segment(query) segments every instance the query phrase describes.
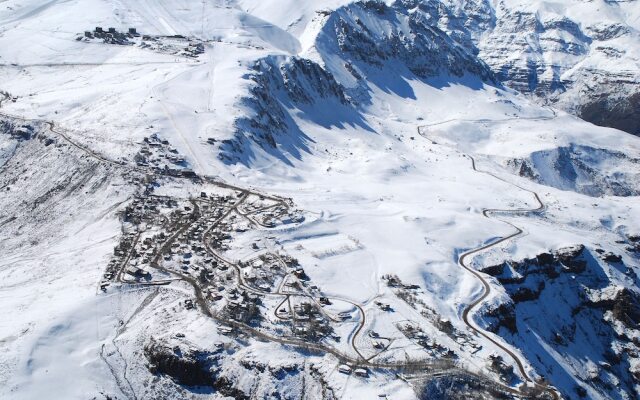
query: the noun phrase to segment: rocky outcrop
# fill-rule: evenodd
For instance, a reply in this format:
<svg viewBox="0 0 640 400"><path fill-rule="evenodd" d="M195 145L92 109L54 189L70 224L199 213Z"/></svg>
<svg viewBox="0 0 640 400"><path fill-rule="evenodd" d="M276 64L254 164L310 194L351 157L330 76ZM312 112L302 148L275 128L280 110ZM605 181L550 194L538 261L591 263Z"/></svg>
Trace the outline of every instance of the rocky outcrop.
<svg viewBox="0 0 640 400"><path fill-rule="evenodd" d="M640 180L640 159L630 157L623 152L585 146L571 145L553 149L533 152L528 158L506 160L506 166L510 171L544 185L550 186L563 190L570 190L587 195L596 197L605 195L622 196L637 196L640 192L640 188L637 184Z"/></svg>
<svg viewBox="0 0 640 400"><path fill-rule="evenodd" d="M4 134L9 135L12 139L20 141L28 140L36 135L36 128L32 125L27 123L23 123L18 120L8 119L0 119L0 134Z"/></svg>
<svg viewBox="0 0 640 400"><path fill-rule="evenodd" d="M562 273L572 272L573 273L579 273L584 271L586 267L588 255L585 254L586 248L582 245L576 245L559 249L553 252L547 252L541 253L532 258L527 258L517 262L512 261L483 267L481 271L497 278L499 282L506 285L515 284L514 291L516 297L523 296L522 300L513 299L515 302L530 300L528 297L538 298L534 293L539 294L544 288L544 280L536 284L535 287L526 287L522 285L527 279L529 275L542 275L546 278L555 279ZM521 296L516 294L521 292Z"/></svg>
<svg viewBox="0 0 640 400"><path fill-rule="evenodd" d="M486 330L496 333L499 331L500 327L505 327L509 332L514 333L518 331L515 313L515 309L513 302L503 303L497 306L491 306L482 311L486 320L490 321L486 328Z"/></svg>
<svg viewBox="0 0 640 400"><path fill-rule="evenodd" d="M632 291L626 288L619 289L614 296L610 298L600 299L589 302L588 305L592 307L600 308L607 311L611 311L613 318L621 322L628 328L637 328L640 323L640 294Z"/></svg>
<svg viewBox="0 0 640 400"><path fill-rule="evenodd" d="M493 384L474 375L452 372L450 373L437 375L427 380L416 388L417 398L421 400L439 399L460 400L506 399L516 399L514 395L504 390L498 385ZM531 398L546 399L546 397L539 395Z"/></svg>
<svg viewBox="0 0 640 400"><path fill-rule="evenodd" d="M624 242L627 245L625 249L630 253L633 255L640 256L640 234L629 234Z"/></svg>
<svg viewBox="0 0 640 400"><path fill-rule="evenodd" d="M594 40L605 41L620 37L631 33L631 28L628 26L621 23L614 23L610 24L606 23L602 23L589 26L586 29L588 33Z"/></svg>
<svg viewBox="0 0 640 400"><path fill-rule="evenodd" d="M145 397L152 398L190 398L205 394L209 396L239 399L297 399L304 398L333 400L337 397L323 367L302 356L293 356L287 359L279 357L263 357L266 353L247 351L246 341L216 343L212 350L194 348L192 343L184 339L184 333L170 337L152 338L144 347L144 355L147 362L146 367L153 375L146 386Z"/></svg>
<svg viewBox="0 0 640 400"><path fill-rule="evenodd" d="M150 343L145 346L144 353L149 362L149 371L155 374L162 374L171 377L177 384L190 387L208 387L213 389L222 395L242 400L250 398L245 393L235 387L233 383L228 378L216 376L215 367L218 361L215 356L209 353L196 350L190 350L185 352L179 347L170 348L152 339Z"/></svg>
<svg viewBox="0 0 640 400"><path fill-rule="evenodd" d="M482 271L495 277L503 286L509 300L498 305L485 306L482 310L485 327L503 337L521 350L537 369L545 371L553 376L553 371L563 371L565 364L557 363L558 356L570 360L581 359L589 368L576 367L576 376L580 376L573 385L566 384L563 393L588 393L585 387L614 396L618 389L627 392L637 383L640 348L640 294L635 289L635 285L623 286L611 276L625 270L624 259L615 253L601 249L589 249L582 245L578 245L540 254L535 257L488 266ZM544 346L532 348L530 344L544 341ZM627 274L631 279L636 280L634 274ZM590 343L586 349L583 343ZM557 376L567 376L562 372Z"/></svg>
<svg viewBox="0 0 640 400"><path fill-rule="evenodd" d="M189 386L213 386L215 382L214 376L210 370L212 363L208 358L206 354L193 352L185 354L179 348L171 349L153 341L144 348L146 357L149 361L149 368L151 372L167 375L173 379L179 384Z"/></svg>

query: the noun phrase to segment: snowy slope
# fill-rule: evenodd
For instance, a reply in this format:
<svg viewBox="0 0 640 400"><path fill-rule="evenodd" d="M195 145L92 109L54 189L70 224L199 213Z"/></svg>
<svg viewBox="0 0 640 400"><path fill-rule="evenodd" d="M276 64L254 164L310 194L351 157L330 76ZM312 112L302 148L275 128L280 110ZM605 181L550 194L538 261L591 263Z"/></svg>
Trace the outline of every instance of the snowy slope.
<svg viewBox="0 0 640 400"><path fill-rule="evenodd" d="M614 305L617 294L637 298L638 253L632 238L640 233L640 139L615 129L598 127L555 108L543 107L518 90L554 99L571 113L585 103L579 92L597 75L637 77L635 41L638 14L632 3L539 3L447 1L239 1L7 0L0 7L0 187L1 311L10 316L0 328L0 397L26 399L49 395L61 398L302 398L373 398L384 393L390 399L483 397L513 395L524 387L556 388L564 398L635 398L638 394L638 349L635 308L628 318ZM288 325L277 319L280 298L262 297L263 324L230 337L220 332L221 320L184 306L195 294L190 282L162 271L159 286L114 284L103 293L99 288L106 267L133 226L125 215L136 199L151 193L187 201L215 189L211 181L153 177L145 164L157 159L176 171L190 171L244 188L259 205L264 193L290 200L304 217L303 222L241 225L234 220L224 257L248 262L261 253L295 257L317 291L331 300L327 314L348 313L349 319L333 325L335 337L313 340L334 353L266 338L287 337ZM535 270L534 256L575 245L585 245L590 255L587 272L564 271L552 278ZM609 335L590 351L583 350L589 334L559 343L556 338L560 322L575 315L584 332L603 330ZM120 46L82 37L97 26L125 31L134 26L141 35ZM487 290L459 258L469 250L487 246L467 259L492 288L485 301L467 308ZM339 363L369 365L368 378L339 373ZM412 360L433 362L453 359L454 369L409 368ZM498 310L512 310L518 334L501 325ZM547 285L535 300L517 297L543 280ZM623 255L622 263L599 260L596 249ZM629 50L618 58L596 48L604 44ZM150 152L155 139L165 141L171 155ZM177 364L203 380L185 381ZM379 333L384 349L377 349L370 331ZM509 263L502 276L487 267ZM594 308L574 315L570 309L587 305ZM485 336L474 334L474 326L492 331ZM566 299L566 308L553 308L556 299ZM524 42L515 35L532 28ZM614 366L608 347L621 358ZM380 364L366 364L361 352ZM242 207L233 216L242 221ZM188 53L200 45L202 54Z"/></svg>

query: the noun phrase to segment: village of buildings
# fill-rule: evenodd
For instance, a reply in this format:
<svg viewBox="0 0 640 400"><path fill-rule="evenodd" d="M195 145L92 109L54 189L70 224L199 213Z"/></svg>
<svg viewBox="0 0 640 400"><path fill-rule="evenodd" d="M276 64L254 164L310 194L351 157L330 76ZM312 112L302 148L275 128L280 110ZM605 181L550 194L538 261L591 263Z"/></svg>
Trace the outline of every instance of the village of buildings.
<svg viewBox="0 0 640 400"><path fill-rule="evenodd" d="M131 46L137 46L141 48L167 54L195 58L204 53L205 49L202 41L180 35L161 36L155 35L140 34L135 27L128 28L126 32L120 31L113 27L104 28L99 25L92 30L87 30L83 34L78 36L76 40L88 43L102 43L114 45Z"/></svg>
<svg viewBox="0 0 640 400"><path fill-rule="evenodd" d="M122 213L122 235L99 285L101 291L107 293L122 287L138 287L153 286L167 288L178 282L189 283L194 294L181 301L184 311L203 313L217 322L217 334L231 338L242 336L254 337L334 354L339 372L365 379L378 368L394 369L412 366L422 370L429 367L455 370L462 353L476 354L483 348L467 333L458 330L447 320L441 318L420 299L421 288L417 285L405 284L397 276L382 276L387 295L368 304L359 304L326 292L312 281L299 261L287 253L279 242L278 231L294 229L307 220L308 214L296 209L290 200L247 189L235 187L196 175L168 142L154 134L145 139L139 152L135 157L134 176L141 189ZM506 385L518 380L513 372L497 355L492 357L492 368ZM407 307L422 317L408 320L395 311L398 306Z"/></svg>

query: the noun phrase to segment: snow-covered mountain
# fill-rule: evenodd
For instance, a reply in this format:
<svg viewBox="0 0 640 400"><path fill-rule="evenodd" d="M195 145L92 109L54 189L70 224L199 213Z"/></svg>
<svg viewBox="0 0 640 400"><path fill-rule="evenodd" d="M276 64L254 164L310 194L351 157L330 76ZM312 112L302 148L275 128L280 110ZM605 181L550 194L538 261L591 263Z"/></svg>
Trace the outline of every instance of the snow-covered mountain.
<svg viewBox="0 0 640 400"><path fill-rule="evenodd" d="M459 398L634 399L640 391L640 291L637 280L640 246L640 144L637 113L639 11L636 2L457 1L165 0L8 0L0 3L0 248L0 308L6 317L0 327L0 397L13 399L54 398L419 399Z"/></svg>
<svg viewBox="0 0 640 400"><path fill-rule="evenodd" d="M640 131L638 120L638 88L640 81L640 55L637 44L640 40L640 9L636 1L569 1L563 2L531 1L502 1L498 2L468 1L446 1L447 6L434 16L443 27L459 36L466 37L480 50L479 55L506 85L524 93L530 93L544 102L551 104L599 125L614 127L638 135Z"/></svg>

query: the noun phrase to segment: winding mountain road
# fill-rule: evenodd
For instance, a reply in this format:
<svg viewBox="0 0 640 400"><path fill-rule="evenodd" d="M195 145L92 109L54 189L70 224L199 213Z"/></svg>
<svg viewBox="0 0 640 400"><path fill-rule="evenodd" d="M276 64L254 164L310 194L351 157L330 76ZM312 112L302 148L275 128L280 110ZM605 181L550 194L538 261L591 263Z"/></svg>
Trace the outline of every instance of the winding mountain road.
<svg viewBox="0 0 640 400"><path fill-rule="evenodd" d="M531 383L535 386L552 394L554 399L558 398L556 391L548 386L540 384L530 377L525 368L525 362L514 352L486 331L476 326L473 320L473 311L488 298L491 293L491 286L484 277L482 273L471 267L470 260L472 256L507 241L517 237L523 234L523 230L515 225L499 218L498 220L509 225L515 229L513 233L498 239L492 242L477 248L469 250L461 254L458 259L458 264L479 279L483 286L483 292L481 296L465 307L462 314L462 318L465 324L473 331L491 342L510 356L515 362L521 375L526 381ZM492 218L490 214L501 213L539 213L545 210L545 206L537 193L520 187L516 185L520 189L531 192L539 207L528 209L483 209L482 214L488 218ZM466 155L471 159L473 171L484 173L501 180L503 179L491 173L477 169L475 161L473 157Z"/></svg>
<svg viewBox="0 0 640 400"><path fill-rule="evenodd" d="M473 332L489 341L511 357L514 361L522 378L536 389L549 394L553 400L557 400L561 398L557 390L549 385L537 382L530 376L525 367L526 361L490 333L477 326L473 320L473 311L490 296L492 288L484 275L471 266L470 261L472 256L522 235L524 231L514 224L503 219L492 217L492 214L537 214L542 212L547 208L536 192L508 181L490 172L478 169L474 158L468 154L461 154L470 159L472 168L476 172L485 174L531 194L538 206L531 208L503 209L482 209L483 217L496 219L516 229L513 233L476 248L468 250L460 254L458 258L458 264L480 281L483 287L482 294L463 309L462 320ZM421 127L418 127L418 133L435 144L437 143L421 131Z"/></svg>

